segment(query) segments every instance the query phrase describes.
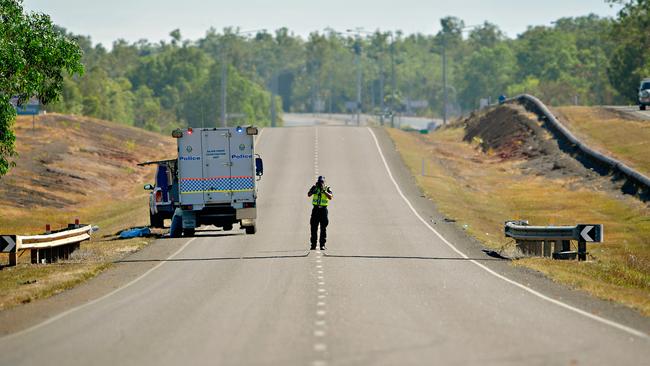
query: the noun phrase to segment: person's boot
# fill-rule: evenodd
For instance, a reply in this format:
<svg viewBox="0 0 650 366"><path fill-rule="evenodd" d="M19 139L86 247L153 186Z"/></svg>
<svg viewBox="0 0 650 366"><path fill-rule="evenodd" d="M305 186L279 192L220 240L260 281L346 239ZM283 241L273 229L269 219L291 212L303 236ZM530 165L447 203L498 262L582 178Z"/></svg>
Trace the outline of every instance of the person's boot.
<svg viewBox="0 0 650 366"><path fill-rule="evenodd" d="M320 250L323 251L327 249L324 243L320 245Z"/></svg>
<svg viewBox="0 0 650 366"><path fill-rule="evenodd" d="M316 250L316 244L311 244L310 250Z"/></svg>

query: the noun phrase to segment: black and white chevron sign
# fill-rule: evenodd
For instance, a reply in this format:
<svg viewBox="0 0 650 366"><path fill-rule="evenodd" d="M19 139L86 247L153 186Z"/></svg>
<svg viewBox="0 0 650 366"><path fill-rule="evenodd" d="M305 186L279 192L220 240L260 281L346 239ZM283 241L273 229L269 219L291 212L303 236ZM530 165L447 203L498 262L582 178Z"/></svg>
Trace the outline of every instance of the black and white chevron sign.
<svg viewBox="0 0 650 366"><path fill-rule="evenodd" d="M0 236L0 252L15 252L16 250L16 236L14 235L2 235L4 236Z"/></svg>

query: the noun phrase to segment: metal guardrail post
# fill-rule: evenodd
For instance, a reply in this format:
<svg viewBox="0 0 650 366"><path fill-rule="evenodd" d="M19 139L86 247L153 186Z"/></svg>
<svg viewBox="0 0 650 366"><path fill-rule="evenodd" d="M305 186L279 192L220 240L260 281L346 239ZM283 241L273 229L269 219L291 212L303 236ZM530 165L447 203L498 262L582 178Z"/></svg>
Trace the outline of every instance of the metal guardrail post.
<svg viewBox="0 0 650 366"><path fill-rule="evenodd" d="M527 221L509 221L505 223L504 230L505 236L514 238L522 254L549 257L556 259L573 259L577 257L580 261L586 260L587 252L586 243L591 242L595 243L603 241L603 229L602 225L589 225L581 224L574 226L530 226ZM575 252L570 251L570 240L578 240L578 250Z"/></svg>
<svg viewBox="0 0 650 366"><path fill-rule="evenodd" d="M579 262L580 261L586 261L587 250L586 247L586 241L582 240L579 240L578 243L578 253L577 253Z"/></svg>
<svg viewBox="0 0 650 366"><path fill-rule="evenodd" d="M90 239L93 229L91 225L80 225L77 220L74 224L69 224L67 229L56 232L43 235L33 235L29 236L17 235L0 235L0 252L5 252L9 254L9 266L15 266L18 261L19 253L23 253L28 249L30 252L30 263L40 263L43 261L50 263L59 258L68 259L71 252L72 252L80 247L80 242Z"/></svg>

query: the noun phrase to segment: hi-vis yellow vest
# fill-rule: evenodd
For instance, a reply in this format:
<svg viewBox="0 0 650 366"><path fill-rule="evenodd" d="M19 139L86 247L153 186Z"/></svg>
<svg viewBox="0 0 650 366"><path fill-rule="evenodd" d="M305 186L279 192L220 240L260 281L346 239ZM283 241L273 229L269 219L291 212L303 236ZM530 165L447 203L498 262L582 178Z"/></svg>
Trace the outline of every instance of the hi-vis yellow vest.
<svg viewBox="0 0 650 366"><path fill-rule="evenodd" d="M327 207L329 203L329 200L325 194L325 191L317 188L315 194L313 194L312 199L312 204L315 206Z"/></svg>

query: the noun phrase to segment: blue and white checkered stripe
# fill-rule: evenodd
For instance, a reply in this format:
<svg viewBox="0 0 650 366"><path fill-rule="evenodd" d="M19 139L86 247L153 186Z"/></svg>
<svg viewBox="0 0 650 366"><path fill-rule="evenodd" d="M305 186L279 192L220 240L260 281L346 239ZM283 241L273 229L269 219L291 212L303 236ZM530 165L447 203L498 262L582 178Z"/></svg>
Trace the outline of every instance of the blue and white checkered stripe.
<svg viewBox="0 0 650 366"><path fill-rule="evenodd" d="M217 178L208 178L199 180L193 179L181 179L181 193L187 194L190 193L215 192L242 191L250 191L254 190L255 185L253 177L221 177Z"/></svg>
<svg viewBox="0 0 650 366"><path fill-rule="evenodd" d="M180 185L181 187L181 193L198 193L203 191L203 182L202 180L188 179L181 179Z"/></svg>
<svg viewBox="0 0 650 366"><path fill-rule="evenodd" d="M231 190L236 191L249 191L254 189L254 181L253 177L233 177L231 180Z"/></svg>
<svg viewBox="0 0 650 366"><path fill-rule="evenodd" d="M229 191L229 178L207 178L204 182L204 190L211 192L220 192Z"/></svg>

